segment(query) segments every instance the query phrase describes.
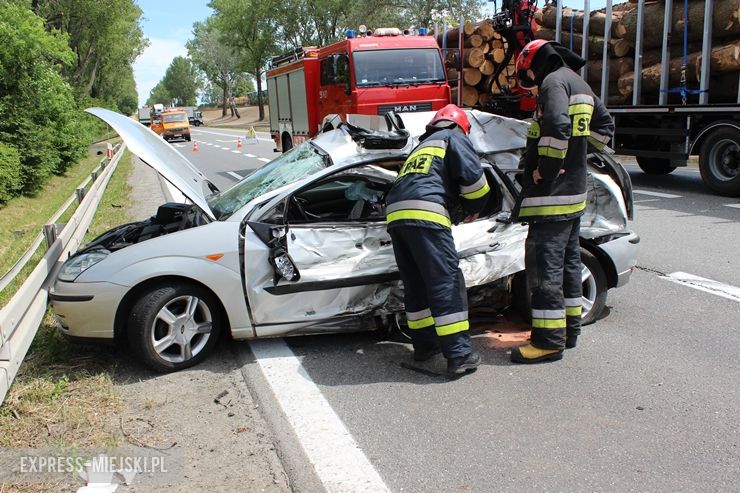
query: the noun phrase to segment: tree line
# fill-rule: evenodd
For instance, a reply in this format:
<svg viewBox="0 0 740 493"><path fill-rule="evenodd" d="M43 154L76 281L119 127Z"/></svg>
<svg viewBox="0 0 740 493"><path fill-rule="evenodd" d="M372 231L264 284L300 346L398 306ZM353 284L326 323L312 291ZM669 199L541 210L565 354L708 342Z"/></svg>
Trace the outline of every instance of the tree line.
<svg viewBox="0 0 740 493"><path fill-rule="evenodd" d="M0 0L0 87L0 205L19 195L36 193L51 176L64 173L69 167L85 155L93 138L101 133L100 124L81 110L90 106L105 106L129 115L135 111L138 102L132 64L147 44L139 23L142 12L133 0Z"/></svg>
<svg viewBox="0 0 740 493"><path fill-rule="evenodd" d="M356 29L363 24L370 27L430 27L435 23L458 20L462 16L468 19L480 18L481 0L378 0L374 2L349 2L345 0L212 0L209 5L215 14L193 26L193 36L187 43L188 57L175 59L162 80L151 92L148 104L169 102L176 99L180 105L194 102L201 88L201 100L222 101L224 116L230 96L240 95L247 86L252 91L250 79L256 83L260 120L265 118L262 79L272 57L303 46L322 46L344 38L348 28Z"/></svg>

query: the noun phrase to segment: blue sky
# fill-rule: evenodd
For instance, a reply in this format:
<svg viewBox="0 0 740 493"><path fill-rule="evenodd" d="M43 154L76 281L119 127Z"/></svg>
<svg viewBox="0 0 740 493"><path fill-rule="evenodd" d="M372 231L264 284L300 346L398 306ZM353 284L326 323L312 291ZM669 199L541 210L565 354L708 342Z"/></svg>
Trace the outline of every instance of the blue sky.
<svg viewBox="0 0 740 493"><path fill-rule="evenodd" d="M150 44L141 56L134 62L134 71L140 106L144 104L151 90L163 77L172 60L177 56L187 56L185 44L192 35L192 26L194 22L205 20L212 12L206 0L180 0L176 1L148 0L137 0L136 2L143 11L142 29Z"/></svg>

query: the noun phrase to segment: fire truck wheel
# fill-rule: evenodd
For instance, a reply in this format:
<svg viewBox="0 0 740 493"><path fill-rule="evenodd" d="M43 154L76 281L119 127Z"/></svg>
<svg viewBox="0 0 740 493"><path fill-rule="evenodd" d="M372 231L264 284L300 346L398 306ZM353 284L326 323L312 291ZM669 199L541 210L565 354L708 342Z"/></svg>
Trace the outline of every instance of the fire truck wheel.
<svg viewBox="0 0 740 493"><path fill-rule="evenodd" d="M705 184L716 193L726 196L740 196L740 130L730 127L720 127L711 132L701 146L699 160L699 165L702 178Z"/></svg>
<svg viewBox="0 0 740 493"><path fill-rule="evenodd" d="M282 137L282 150L283 152L287 152L288 150L292 149L293 145L292 139L290 135L286 133L284 133Z"/></svg>
<svg viewBox="0 0 740 493"><path fill-rule="evenodd" d="M661 175L669 174L677 168L671 165L668 159L651 158L641 157L638 156L636 159L639 166L646 174Z"/></svg>

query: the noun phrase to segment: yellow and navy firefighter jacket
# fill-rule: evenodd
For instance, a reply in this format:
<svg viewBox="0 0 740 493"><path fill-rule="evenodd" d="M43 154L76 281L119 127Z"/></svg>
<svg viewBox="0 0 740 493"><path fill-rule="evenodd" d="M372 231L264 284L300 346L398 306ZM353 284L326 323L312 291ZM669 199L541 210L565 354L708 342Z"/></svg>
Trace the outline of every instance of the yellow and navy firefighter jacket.
<svg viewBox="0 0 740 493"><path fill-rule="evenodd" d="M561 67L545 77L540 87L537 112L528 132L526 151L524 158L524 173L522 194L515 213L521 222L534 222L568 220L582 215L587 202L587 156L589 143L600 150L609 142L614 130L613 120L600 100L596 97L584 80L569 68ZM537 185L533 181L532 173L537 167L543 179Z"/></svg>
<svg viewBox="0 0 740 493"><path fill-rule="evenodd" d="M489 187L478 157L469 139L458 130L444 129L432 129L420 137L420 143L407 158L386 198L386 215L389 229L401 225L410 225L436 229L447 228L463 219L458 211L462 209L465 215L474 214L482 210L488 198Z"/></svg>

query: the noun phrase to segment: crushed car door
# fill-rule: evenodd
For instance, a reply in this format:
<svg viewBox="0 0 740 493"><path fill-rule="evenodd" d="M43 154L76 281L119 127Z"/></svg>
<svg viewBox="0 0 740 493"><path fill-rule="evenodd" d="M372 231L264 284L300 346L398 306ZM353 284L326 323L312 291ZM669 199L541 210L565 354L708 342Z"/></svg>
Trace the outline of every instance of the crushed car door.
<svg viewBox="0 0 740 493"><path fill-rule="evenodd" d="M275 335L351 316L370 314L383 309L388 302L401 306L400 301L392 301L391 293L398 290L398 274L390 238L387 233L383 200L395 177L395 173L375 166L361 166L325 177L289 195L258 223L250 223L245 230L245 253L246 289L252 319L259 336Z"/></svg>

